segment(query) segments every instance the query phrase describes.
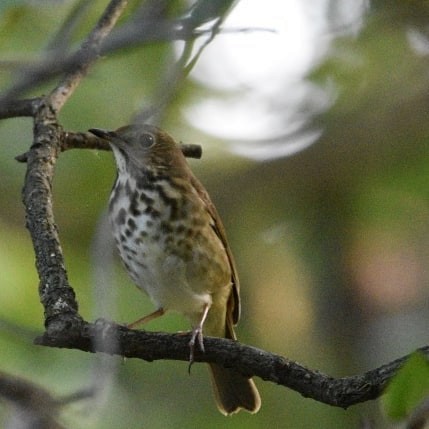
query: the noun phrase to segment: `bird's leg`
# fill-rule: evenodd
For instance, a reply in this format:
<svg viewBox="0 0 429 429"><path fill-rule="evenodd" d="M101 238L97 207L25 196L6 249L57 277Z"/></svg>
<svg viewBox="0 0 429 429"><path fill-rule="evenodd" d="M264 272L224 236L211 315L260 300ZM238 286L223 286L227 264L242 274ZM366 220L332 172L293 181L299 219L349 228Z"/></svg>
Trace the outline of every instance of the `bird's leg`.
<svg viewBox="0 0 429 429"><path fill-rule="evenodd" d="M137 326L147 323L154 319L158 318L165 314L165 310L162 308L160 308L155 311L129 324L127 324L127 328L132 329L133 329Z"/></svg>
<svg viewBox="0 0 429 429"><path fill-rule="evenodd" d="M193 327L191 338L189 344L190 349L189 370L194 361L194 352L196 340L197 340L201 351L204 353L203 335L202 331L204 323L207 317L208 313L210 307L209 304L205 304L203 310L202 316L197 326Z"/></svg>

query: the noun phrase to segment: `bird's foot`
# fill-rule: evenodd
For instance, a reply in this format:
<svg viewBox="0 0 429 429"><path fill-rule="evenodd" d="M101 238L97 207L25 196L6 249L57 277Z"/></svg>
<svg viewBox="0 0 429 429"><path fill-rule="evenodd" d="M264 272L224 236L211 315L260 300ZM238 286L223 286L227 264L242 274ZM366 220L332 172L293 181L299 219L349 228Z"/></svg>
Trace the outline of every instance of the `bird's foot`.
<svg viewBox="0 0 429 429"><path fill-rule="evenodd" d="M195 344L198 343L200 349L203 354L205 352L203 340L203 331L202 333L204 323L207 317L209 306L207 303L204 307L202 315L200 321L197 326L193 328L191 338L189 342L190 352L190 356L188 370L190 374L191 367L194 362L194 358Z"/></svg>
<svg viewBox="0 0 429 429"><path fill-rule="evenodd" d="M191 338L189 342L190 354L189 360L188 373L192 372L191 371L192 364L194 363L194 355L196 342L199 346L200 350L204 353L205 351L204 347L203 338L202 328L199 326L192 330Z"/></svg>

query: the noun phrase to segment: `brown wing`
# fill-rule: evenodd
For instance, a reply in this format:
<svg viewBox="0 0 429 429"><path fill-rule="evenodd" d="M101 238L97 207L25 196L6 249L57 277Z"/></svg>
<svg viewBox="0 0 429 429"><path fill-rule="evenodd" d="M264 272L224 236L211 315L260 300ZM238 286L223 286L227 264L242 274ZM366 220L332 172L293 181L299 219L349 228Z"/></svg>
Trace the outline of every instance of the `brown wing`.
<svg viewBox="0 0 429 429"><path fill-rule="evenodd" d="M200 197L204 202L213 220L213 229L223 244L228 258L231 269L231 273L232 292L228 300L227 319L227 333L229 333L229 337L236 339L232 327L238 322L240 315L240 306L239 281L234 259L230 248L227 241L225 230L219 215L206 190L196 177L191 173L191 183L198 193Z"/></svg>

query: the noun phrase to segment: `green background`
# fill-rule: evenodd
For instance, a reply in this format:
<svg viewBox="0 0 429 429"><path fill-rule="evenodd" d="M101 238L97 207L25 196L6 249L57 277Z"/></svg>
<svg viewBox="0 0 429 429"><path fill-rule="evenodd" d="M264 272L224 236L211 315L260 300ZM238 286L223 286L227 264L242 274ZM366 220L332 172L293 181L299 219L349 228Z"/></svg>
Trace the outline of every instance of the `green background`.
<svg viewBox="0 0 429 429"><path fill-rule="evenodd" d="M333 376L356 375L406 354L427 342L428 305L429 162L428 56L410 43L411 30L424 38L429 15L427 2L373 1L358 36L333 35L332 49L306 79L328 92L333 81L332 106L319 115L303 113L308 128L324 131L310 148L286 158L259 163L230 154L228 141L221 141L192 128L184 118L183 109L211 92L189 79L180 86L165 114L162 126L183 142L203 144L203 160L190 160L191 166L209 191L223 219L238 266L242 287L242 318L237 333L242 342L271 351ZM360 420L368 418L385 428L389 424L378 401L352 407L347 411L318 403L282 387L256 379L264 404L255 417L244 413L226 419L218 413L212 401L207 369L195 364L189 377L186 363L162 361L150 363L33 346L32 339L43 330L43 309L39 302L33 253L20 196L26 166L13 160L30 146L32 134L32 119L7 119L0 123L0 360L1 370L34 380L58 397L95 384L101 389L94 398L66 406L60 420L70 428L173 428L357 427ZM82 316L90 321L102 316L120 322L130 322L153 310L152 303L133 286L116 259L101 266L109 281L97 281L94 236L108 198L115 173L111 153L74 149L59 156L54 183L54 208L71 283L76 292ZM84 131L91 127L116 128L129 122L142 105L149 105L171 47L156 44L122 51L100 59L60 113L60 122L67 131ZM75 2L17 2L3 2L0 8L0 52L2 59L30 60L38 57ZM96 0L76 29L75 46L92 26L107 2ZM147 329L173 331L188 329L186 321L176 314L152 322ZM5 66L0 71L0 88L8 88L15 74ZM26 95L38 95L50 91L56 79ZM6 419L10 408L2 404L0 417ZM101 229L101 242L107 239L108 230ZM288 97L279 87L278 98Z"/></svg>

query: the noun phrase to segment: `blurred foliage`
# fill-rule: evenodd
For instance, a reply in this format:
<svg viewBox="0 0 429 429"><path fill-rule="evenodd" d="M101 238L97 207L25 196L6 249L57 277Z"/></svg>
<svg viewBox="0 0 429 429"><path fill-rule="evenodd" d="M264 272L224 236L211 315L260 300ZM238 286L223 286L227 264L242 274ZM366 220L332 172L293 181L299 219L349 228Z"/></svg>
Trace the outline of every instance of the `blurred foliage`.
<svg viewBox="0 0 429 429"><path fill-rule="evenodd" d="M191 127L184 118L184 108L214 93L189 79L181 84L164 114L163 126L182 141L204 144L204 159L190 163L207 186L223 218L237 260L242 286L243 316L237 332L241 341L284 355L335 376L363 372L413 350L427 341L428 310L429 202L429 142L427 1L377 1L365 13L359 33L337 31L332 13L331 49L307 77L332 103L323 113L302 112L306 129L321 129L321 137L309 148L291 157L256 163L229 154L230 145ZM92 400L71 404L63 413L64 424L74 428L187 427L259 428L264 427L356 427L361 417L371 417L379 427L388 427L376 403L362 404L345 411L315 403L281 387L257 381L264 402L258 416L243 414L226 419L218 413L212 402L206 368L195 365L189 378L185 363L126 361L86 354L76 351L39 348L30 344L35 332L43 331L43 310L39 303L33 253L19 196L26 167L13 160L31 144L31 120L19 118L0 122L0 170L4 178L0 183L0 320L8 323L0 325L0 368L31 379L60 396L105 380L102 393ZM152 305L132 284L118 265L114 272L116 312L109 315L97 313L99 301L109 296L109 284L101 285L101 295L94 293L92 241L99 217L104 211L115 173L111 154L76 150L60 155L54 185L54 207L71 283L75 288L83 317L92 320L103 315L120 322L129 322L152 310ZM100 59L62 111L59 119L66 130L83 131L91 127L114 128L131 121L135 114L155 101L166 69L174 62L175 51L170 44L158 43L125 50ZM2 1L0 5L0 89L11 84L22 62L41 59L60 26L77 1L44 1ZM75 30L72 48L85 36L108 2L94 0ZM147 329L172 331L188 329L182 317L172 315L153 322ZM391 387L406 384L420 370L407 366ZM186 2L174 1L170 12L182 13ZM35 96L50 90L55 80L32 91ZM287 125L281 111L272 110L279 124ZM279 83L278 97L281 101L289 96ZM139 1L130 1L130 14L138 8ZM391 391L385 401L392 401L401 394ZM208 20L213 13L199 14L197 19ZM219 1L220 7L232 2Z"/></svg>
<svg viewBox="0 0 429 429"><path fill-rule="evenodd" d="M420 353L414 353L407 361L389 384L386 393L382 399L383 406L385 411L389 417L396 420L405 419L429 394L429 363L426 357Z"/></svg>

